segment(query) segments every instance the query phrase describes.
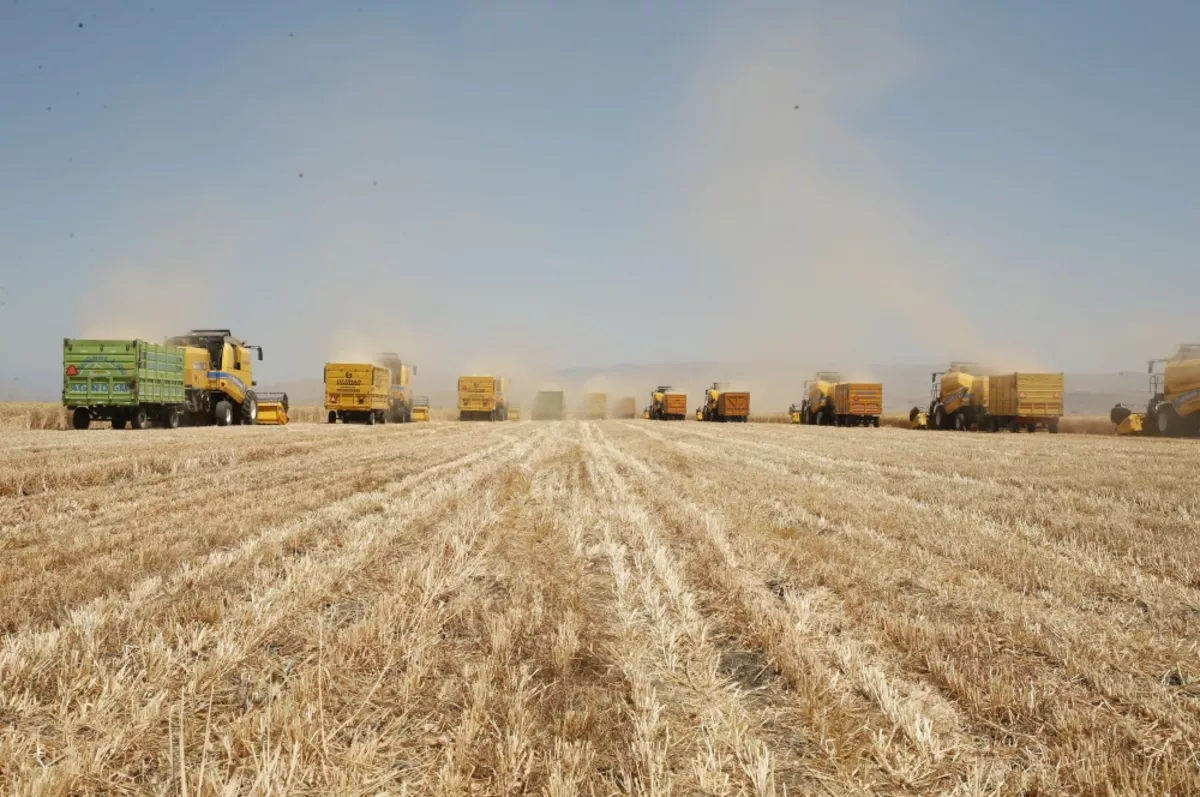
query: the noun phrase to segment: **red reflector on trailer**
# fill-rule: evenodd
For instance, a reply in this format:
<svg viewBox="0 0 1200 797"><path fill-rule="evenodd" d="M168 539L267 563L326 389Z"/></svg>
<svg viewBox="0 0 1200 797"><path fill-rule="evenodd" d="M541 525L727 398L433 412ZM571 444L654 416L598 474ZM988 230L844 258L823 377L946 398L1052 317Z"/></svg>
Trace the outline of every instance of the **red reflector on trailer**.
<svg viewBox="0 0 1200 797"><path fill-rule="evenodd" d="M72 377L77 376L79 372L77 367L73 364L66 369L66 374Z"/></svg>
<svg viewBox="0 0 1200 797"><path fill-rule="evenodd" d="M1026 398L1026 393L1024 392L1020 392L1019 394L1019 398L1023 399Z"/></svg>

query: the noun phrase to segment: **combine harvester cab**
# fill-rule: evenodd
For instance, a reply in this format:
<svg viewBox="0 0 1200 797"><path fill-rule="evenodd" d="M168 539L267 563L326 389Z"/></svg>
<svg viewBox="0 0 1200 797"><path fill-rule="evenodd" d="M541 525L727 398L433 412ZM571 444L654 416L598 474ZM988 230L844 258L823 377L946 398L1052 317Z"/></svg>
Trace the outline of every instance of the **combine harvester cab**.
<svg viewBox="0 0 1200 797"><path fill-rule="evenodd" d="M391 413L391 376L388 369L369 363L332 363L326 363L324 371L326 421L331 424L338 422L367 424L386 423Z"/></svg>
<svg viewBox="0 0 1200 797"><path fill-rule="evenodd" d="M461 376L458 382L458 408L460 421L478 420L495 421L504 421L508 419L508 407L506 395L508 385L506 378L487 375Z"/></svg>
<svg viewBox="0 0 1200 797"><path fill-rule="evenodd" d="M750 393L742 391L729 391L727 383L714 382L704 394L704 403L699 411L699 419L703 421L716 422L747 422L750 414Z"/></svg>
<svg viewBox="0 0 1200 797"><path fill-rule="evenodd" d="M685 420L688 414L687 405L687 394L676 391L670 386L658 386L651 394L651 403L648 409L648 418L654 420Z"/></svg>
<svg viewBox="0 0 1200 797"><path fill-rule="evenodd" d="M878 383L857 383L841 382L836 385L834 393L834 404L835 426L879 426L883 403L883 386Z"/></svg>
<svg viewBox="0 0 1200 797"><path fill-rule="evenodd" d="M1171 358L1148 360L1150 397L1144 414L1135 413L1131 409L1117 404L1110 413L1110 419L1116 425L1118 434L1172 437L1200 435L1200 344L1182 344Z"/></svg>
<svg viewBox="0 0 1200 797"><path fill-rule="evenodd" d="M834 425L836 418L836 387L841 381L840 373L833 371L818 371L812 379L806 380L803 386L805 397L801 404L802 423L809 425Z"/></svg>

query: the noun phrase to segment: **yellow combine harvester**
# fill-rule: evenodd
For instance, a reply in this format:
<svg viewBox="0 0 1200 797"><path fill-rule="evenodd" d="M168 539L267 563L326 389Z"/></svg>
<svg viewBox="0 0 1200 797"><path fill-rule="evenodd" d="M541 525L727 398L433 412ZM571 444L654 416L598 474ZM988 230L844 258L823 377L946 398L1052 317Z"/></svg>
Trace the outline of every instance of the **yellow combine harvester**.
<svg viewBox="0 0 1200 797"><path fill-rule="evenodd" d="M805 381L803 388L806 394L800 406L801 422L808 425L833 425L835 421L835 394L837 385L842 381L840 373L832 371L819 371L810 379Z"/></svg>
<svg viewBox="0 0 1200 797"><path fill-rule="evenodd" d="M1200 344L1182 344L1173 357L1147 361L1151 395L1145 413L1135 413L1130 408L1117 404L1110 413L1110 419L1116 426L1117 434L1173 437L1200 435ZM1163 366L1161 371L1156 370L1159 365Z"/></svg>
<svg viewBox="0 0 1200 797"><path fill-rule="evenodd" d="M687 415L687 394L672 390L672 386L658 386L651 394L651 403L647 407L644 413L645 419L660 420L685 420Z"/></svg>
<svg viewBox="0 0 1200 797"><path fill-rule="evenodd" d="M728 383L714 382L703 394L703 404L698 410L698 420L713 422L747 422L750 412L750 392L728 390Z"/></svg>
<svg viewBox="0 0 1200 797"><path fill-rule="evenodd" d="M1025 430L1033 432L1041 426L1051 433L1057 433L1060 418L1064 413L1064 375L1060 373L1023 373L985 374L984 368L975 362L954 361L945 372L933 372L931 379L931 401L927 412L916 406L910 412L910 426L921 429L997 432L1004 429L1014 432Z"/></svg>

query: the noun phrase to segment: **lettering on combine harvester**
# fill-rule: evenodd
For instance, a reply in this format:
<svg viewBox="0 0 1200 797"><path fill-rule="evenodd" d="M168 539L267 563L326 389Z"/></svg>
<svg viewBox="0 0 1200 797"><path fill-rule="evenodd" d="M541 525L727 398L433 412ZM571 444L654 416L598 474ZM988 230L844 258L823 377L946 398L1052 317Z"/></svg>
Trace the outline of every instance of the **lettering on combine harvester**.
<svg viewBox="0 0 1200 797"><path fill-rule="evenodd" d="M362 385L362 380L353 378L349 373L345 378L335 380L335 384L340 387L356 387Z"/></svg>

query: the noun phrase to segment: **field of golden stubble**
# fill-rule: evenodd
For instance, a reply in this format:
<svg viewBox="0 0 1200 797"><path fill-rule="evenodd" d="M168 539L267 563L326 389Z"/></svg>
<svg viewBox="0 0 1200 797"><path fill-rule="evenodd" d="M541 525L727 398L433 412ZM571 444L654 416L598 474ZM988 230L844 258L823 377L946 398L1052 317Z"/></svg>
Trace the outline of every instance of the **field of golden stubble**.
<svg viewBox="0 0 1200 797"><path fill-rule="evenodd" d="M5 794L322 794L1022 794L1186 793L1200 791L1200 499L1198 442L638 421L460 424L6 433L0 437L0 777Z"/></svg>

